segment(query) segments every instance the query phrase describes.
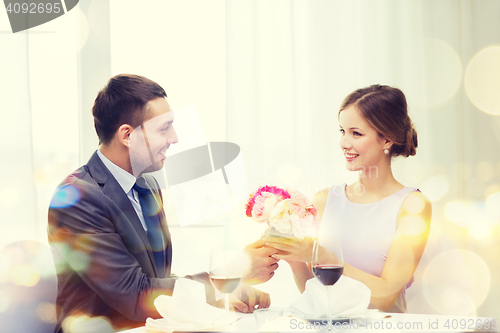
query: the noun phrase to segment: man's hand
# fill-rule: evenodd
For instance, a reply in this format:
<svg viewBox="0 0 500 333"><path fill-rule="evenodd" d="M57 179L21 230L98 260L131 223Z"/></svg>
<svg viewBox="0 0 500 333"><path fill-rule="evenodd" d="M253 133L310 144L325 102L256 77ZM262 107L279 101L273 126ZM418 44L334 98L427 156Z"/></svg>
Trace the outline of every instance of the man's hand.
<svg viewBox="0 0 500 333"><path fill-rule="evenodd" d="M229 295L229 300L230 308L236 311L244 313L252 313L257 305L258 309L264 308L268 308L270 305L270 298L269 294L265 293L242 282L234 292ZM224 306L224 299L220 299L222 300L217 301L217 306L222 307Z"/></svg>
<svg viewBox="0 0 500 333"><path fill-rule="evenodd" d="M274 271L278 268L278 259L270 257L277 254L281 251L274 248L265 246L265 242L261 239L246 246L244 252L248 257L248 263L243 273L242 279L242 283L251 284L249 285L259 284L268 281L274 275Z"/></svg>

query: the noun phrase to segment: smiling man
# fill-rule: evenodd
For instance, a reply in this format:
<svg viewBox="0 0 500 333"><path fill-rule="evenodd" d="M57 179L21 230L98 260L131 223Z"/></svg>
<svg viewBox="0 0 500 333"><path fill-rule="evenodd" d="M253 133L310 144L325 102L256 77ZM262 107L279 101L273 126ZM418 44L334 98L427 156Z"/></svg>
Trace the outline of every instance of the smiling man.
<svg viewBox="0 0 500 333"><path fill-rule="evenodd" d="M144 77L133 75L119 75L110 79L107 85L99 92L92 109L95 127L101 145L87 163L72 174L58 187L49 209L48 237L52 248L58 274L57 321L56 331L73 330L72 326L83 318L90 320L97 318L117 329L144 325L147 317L160 318L153 304L154 299L161 294L171 295L177 278L171 275L172 245L163 206L161 192L155 179L146 173L162 169L168 147L178 141L173 125L174 117L166 98L166 93L158 84ZM255 302L260 307L269 306L269 295L248 287L240 294L247 299L246 304L235 298L233 305L241 311L252 311ZM186 277L205 284L207 302L214 304L216 299L207 272ZM254 261L254 271L269 278L277 267L273 261L264 265ZM268 259L270 254L258 252Z"/></svg>

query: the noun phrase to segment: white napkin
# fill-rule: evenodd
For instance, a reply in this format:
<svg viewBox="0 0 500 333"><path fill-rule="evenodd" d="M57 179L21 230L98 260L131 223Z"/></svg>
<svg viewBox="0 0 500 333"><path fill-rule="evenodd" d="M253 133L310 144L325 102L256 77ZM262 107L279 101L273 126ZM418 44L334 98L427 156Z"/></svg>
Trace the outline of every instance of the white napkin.
<svg viewBox="0 0 500 333"><path fill-rule="evenodd" d="M206 303L205 289L204 285L196 281L185 279L178 279L175 284L174 290L172 296L160 295L155 299L154 304L157 310L163 318L157 319L148 318L146 321L146 326L149 330L159 332L167 332L216 327L227 324L235 320L234 314L230 315L224 310L214 307Z"/></svg>
<svg viewBox="0 0 500 333"><path fill-rule="evenodd" d="M332 316L343 316L360 314L366 312L370 302L371 290L365 285L358 281L343 275L331 288L332 312ZM310 318L317 318L326 317L328 313L327 287L322 284L318 279L312 278L307 281L305 290L298 299L291 304L292 309Z"/></svg>

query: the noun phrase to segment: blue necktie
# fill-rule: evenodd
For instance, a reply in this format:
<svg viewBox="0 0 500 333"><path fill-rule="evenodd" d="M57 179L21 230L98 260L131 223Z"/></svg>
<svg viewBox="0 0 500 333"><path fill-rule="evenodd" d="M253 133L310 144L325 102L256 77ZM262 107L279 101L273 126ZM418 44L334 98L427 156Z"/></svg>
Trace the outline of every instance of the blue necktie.
<svg viewBox="0 0 500 333"><path fill-rule="evenodd" d="M152 192L148 189L143 178L139 178L132 188L137 191L139 195L139 199L144 218L147 228L147 234L153 253L159 278L163 278L165 274L165 243L158 216L159 211L161 208L153 196ZM140 186L136 183L142 184Z"/></svg>

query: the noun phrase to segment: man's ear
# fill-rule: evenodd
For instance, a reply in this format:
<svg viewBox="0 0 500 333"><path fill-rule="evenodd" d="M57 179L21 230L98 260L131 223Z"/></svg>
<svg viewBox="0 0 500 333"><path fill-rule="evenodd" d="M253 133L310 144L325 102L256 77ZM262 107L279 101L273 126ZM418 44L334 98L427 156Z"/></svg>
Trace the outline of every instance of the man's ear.
<svg viewBox="0 0 500 333"><path fill-rule="evenodd" d="M130 146L130 136L133 130L133 127L127 124L124 124L120 126L115 134L115 137L119 143L127 147L128 149Z"/></svg>

